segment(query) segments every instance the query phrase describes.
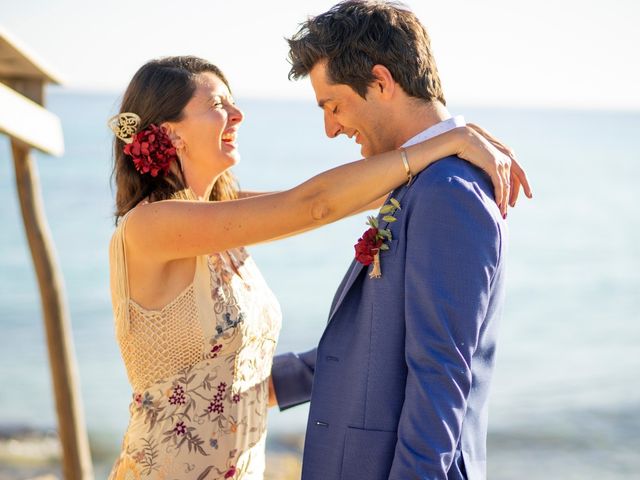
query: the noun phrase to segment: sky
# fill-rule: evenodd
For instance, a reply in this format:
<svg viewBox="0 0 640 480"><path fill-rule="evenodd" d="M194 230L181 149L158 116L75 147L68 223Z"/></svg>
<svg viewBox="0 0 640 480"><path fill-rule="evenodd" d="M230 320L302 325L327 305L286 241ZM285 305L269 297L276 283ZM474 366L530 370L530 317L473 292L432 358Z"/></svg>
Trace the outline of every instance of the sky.
<svg viewBox="0 0 640 480"><path fill-rule="evenodd" d="M415 12L429 31L446 96L453 103L478 106L640 110L640 0L539 0L533 1L511 0L405 0L405 4ZM293 82L288 80L287 46L284 38L295 33L297 26L309 16L324 12L334 4L335 0L237 0L217 1L113 0L100 2L83 0L0 0L0 27L16 37L62 78L66 87L87 90L123 91L134 72L149 59L165 55L192 54L206 58L221 67L229 79L236 96L267 98L314 98L308 80Z"/></svg>

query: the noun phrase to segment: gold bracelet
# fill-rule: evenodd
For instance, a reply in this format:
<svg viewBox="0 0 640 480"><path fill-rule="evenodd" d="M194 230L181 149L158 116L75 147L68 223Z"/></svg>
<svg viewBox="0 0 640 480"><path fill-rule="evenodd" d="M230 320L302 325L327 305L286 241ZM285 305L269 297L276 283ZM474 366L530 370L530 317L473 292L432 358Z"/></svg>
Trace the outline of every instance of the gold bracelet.
<svg viewBox="0 0 640 480"><path fill-rule="evenodd" d="M406 150L403 146L400 149L401 158L407 175L408 180L407 185L408 186L410 185L413 178L413 177L408 161Z"/></svg>

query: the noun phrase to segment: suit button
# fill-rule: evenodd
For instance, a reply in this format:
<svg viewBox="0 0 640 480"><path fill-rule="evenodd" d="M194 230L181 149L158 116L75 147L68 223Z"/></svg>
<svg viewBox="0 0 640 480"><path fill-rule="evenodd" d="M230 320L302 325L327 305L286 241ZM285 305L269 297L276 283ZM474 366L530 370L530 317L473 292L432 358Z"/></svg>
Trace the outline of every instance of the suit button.
<svg viewBox="0 0 640 480"><path fill-rule="evenodd" d="M339 358L334 356L326 356L326 360L328 361L335 362L339 362Z"/></svg>
<svg viewBox="0 0 640 480"><path fill-rule="evenodd" d="M316 421L315 423L317 427L318 426L327 428L329 425L328 423L317 420Z"/></svg>

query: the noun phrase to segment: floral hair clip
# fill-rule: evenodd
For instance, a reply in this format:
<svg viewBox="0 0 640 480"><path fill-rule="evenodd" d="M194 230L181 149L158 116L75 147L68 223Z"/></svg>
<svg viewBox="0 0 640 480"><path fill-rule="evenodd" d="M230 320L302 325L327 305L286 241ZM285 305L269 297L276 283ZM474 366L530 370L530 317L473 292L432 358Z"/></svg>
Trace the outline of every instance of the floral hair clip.
<svg viewBox="0 0 640 480"><path fill-rule="evenodd" d="M145 129L138 131L141 123L140 117L134 113L124 112L111 118L108 123L115 135L126 144L123 149L124 153L132 158L136 170L142 174L150 173L152 177L157 177L159 173L166 176L172 162L178 159L176 150L172 143L167 131L164 127L151 124Z"/></svg>
<svg viewBox="0 0 640 480"><path fill-rule="evenodd" d="M109 119L108 124L110 128L119 139L128 144L133 142L133 138L141 124L141 119L136 113L126 112L114 116Z"/></svg>

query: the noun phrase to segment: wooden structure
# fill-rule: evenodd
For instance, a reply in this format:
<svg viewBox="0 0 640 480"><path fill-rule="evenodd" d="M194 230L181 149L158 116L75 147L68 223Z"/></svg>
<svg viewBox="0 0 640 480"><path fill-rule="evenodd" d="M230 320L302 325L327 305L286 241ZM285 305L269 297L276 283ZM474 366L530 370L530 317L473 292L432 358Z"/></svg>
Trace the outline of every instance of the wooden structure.
<svg viewBox="0 0 640 480"><path fill-rule="evenodd" d="M64 297L63 281L57 263L53 244L44 212L37 171L30 149L34 148L51 155L60 156L64 150L62 130L59 119L44 108L44 88L47 83L60 84L58 80L20 44L6 32L0 29L0 133L10 136L16 179L17 191L27 238L36 272L40 291L58 421L58 430L62 448L62 469L65 480L89 480L94 478L81 398L78 383L78 377L67 306Z"/></svg>

